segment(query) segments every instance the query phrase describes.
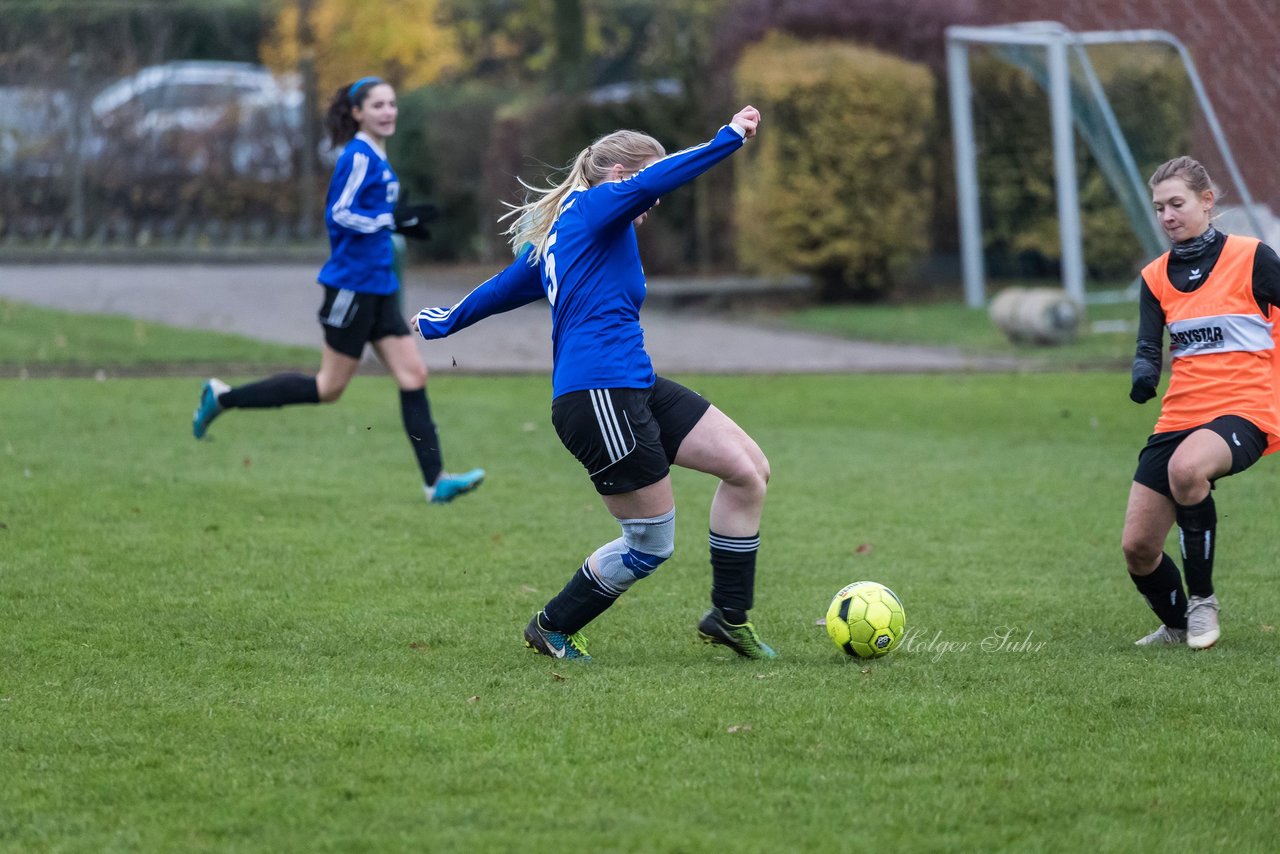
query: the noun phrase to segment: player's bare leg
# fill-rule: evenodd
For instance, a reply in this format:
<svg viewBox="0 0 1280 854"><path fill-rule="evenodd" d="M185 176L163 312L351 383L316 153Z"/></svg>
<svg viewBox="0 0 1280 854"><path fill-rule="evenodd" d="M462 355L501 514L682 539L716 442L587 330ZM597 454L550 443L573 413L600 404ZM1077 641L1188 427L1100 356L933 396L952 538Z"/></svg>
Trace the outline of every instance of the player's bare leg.
<svg viewBox="0 0 1280 854"><path fill-rule="evenodd" d="M711 406L682 442L675 458L676 465L714 475L720 479L710 510L710 529L727 536L754 536L758 534L770 473L768 460L756 442L739 426L715 406Z"/></svg>
<svg viewBox="0 0 1280 854"><path fill-rule="evenodd" d="M757 555L759 547L759 529L770 473L768 460L755 441L731 419L712 405L680 444L675 460L676 465L715 475L720 481L711 505L709 541L713 574L712 607L703 617L698 626L699 634L708 642L727 645L744 658L774 658L776 652L760 639L747 615L753 604Z"/></svg>
<svg viewBox="0 0 1280 854"><path fill-rule="evenodd" d="M326 344L322 347L322 358L321 367L316 376L316 386L320 401L324 403L336 402L342 395L359 368L360 360L339 352Z"/></svg>

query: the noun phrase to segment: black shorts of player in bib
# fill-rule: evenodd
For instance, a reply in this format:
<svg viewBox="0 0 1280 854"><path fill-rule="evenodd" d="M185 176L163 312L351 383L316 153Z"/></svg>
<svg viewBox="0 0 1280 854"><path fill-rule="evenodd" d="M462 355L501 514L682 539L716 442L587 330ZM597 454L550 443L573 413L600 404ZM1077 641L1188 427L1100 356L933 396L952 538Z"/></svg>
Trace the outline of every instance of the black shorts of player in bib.
<svg viewBox="0 0 1280 854"><path fill-rule="evenodd" d="M1207 429L1222 437L1232 452L1232 467L1225 477L1244 471L1260 459L1268 443L1266 434L1249 420L1236 415L1224 415L1196 428L1152 434L1140 454L1138 466L1133 480L1172 499L1168 476L1169 462L1175 451L1188 436L1198 430Z"/></svg>
<svg viewBox="0 0 1280 854"><path fill-rule="evenodd" d="M355 359L361 358L365 344L389 336L406 336L411 334L402 312L400 290L387 294L373 294L324 286L324 299L318 316L324 330L325 343L336 351Z"/></svg>
<svg viewBox="0 0 1280 854"><path fill-rule="evenodd" d="M706 399L676 382L658 376L654 385L646 389L617 388L574 391L559 396L552 402L552 422L563 444L585 467L599 495L627 493L658 482L667 475L681 443L710 407Z"/></svg>

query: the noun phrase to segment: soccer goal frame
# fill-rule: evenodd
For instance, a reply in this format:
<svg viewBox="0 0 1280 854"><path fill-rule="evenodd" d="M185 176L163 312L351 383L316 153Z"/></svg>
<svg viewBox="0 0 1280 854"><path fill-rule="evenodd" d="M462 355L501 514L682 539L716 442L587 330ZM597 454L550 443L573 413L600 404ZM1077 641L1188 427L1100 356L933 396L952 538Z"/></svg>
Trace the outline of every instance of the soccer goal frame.
<svg viewBox="0 0 1280 854"><path fill-rule="evenodd" d="M986 304L979 187L969 59L971 47L1036 48L1045 50L1046 88L1049 98L1057 210L1061 248L1061 281L1067 294L1082 305L1086 303L1082 237L1074 145L1073 94L1096 111L1105 130L1102 135L1081 133L1090 146L1108 145L1117 167L1104 171L1123 202L1145 248L1153 255L1164 249L1163 235L1151 210L1148 190L1087 54L1089 45L1153 43L1169 45L1177 51L1221 156L1241 198L1250 225L1258 235L1263 231L1254 213L1254 205L1187 47L1172 34L1159 30L1073 32L1058 22L1030 22L986 27L953 26L946 29L949 96L955 166L962 273L966 305L976 308ZM1072 91L1071 64L1074 60L1085 82L1084 91Z"/></svg>

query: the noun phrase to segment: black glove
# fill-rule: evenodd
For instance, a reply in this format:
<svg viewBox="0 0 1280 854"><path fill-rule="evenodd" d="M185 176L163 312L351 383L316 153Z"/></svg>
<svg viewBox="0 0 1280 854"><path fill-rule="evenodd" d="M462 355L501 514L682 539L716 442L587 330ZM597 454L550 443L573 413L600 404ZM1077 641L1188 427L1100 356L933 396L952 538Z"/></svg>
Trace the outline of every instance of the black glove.
<svg viewBox="0 0 1280 854"><path fill-rule="evenodd" d="M1143 404L1156 396L1156 389L1155 385L1147 381L1139 380L1133 383L1129 396L1132 401L1139 404Z"/></svg>
<svg viewBox="0 0 1280 854"><path fill-rule="evenodd" d="M1161 376L1162 364L1161 341L1157 338L1153 339L1139 338L1137 342L1135 356L1132 364L1130 400L1141 405L1156 396L1156 390Z"/></svg>
<svg viewBox="0 0 1280 854"><path fill-rule="evenodd" d="M405 205L396 208L394 213L395 225L395 231L410 239L425 240L430 238L430 232L426 227L426 223L435 219L438 215L438 210L434 205L425 204L421 205Z"/></svg>

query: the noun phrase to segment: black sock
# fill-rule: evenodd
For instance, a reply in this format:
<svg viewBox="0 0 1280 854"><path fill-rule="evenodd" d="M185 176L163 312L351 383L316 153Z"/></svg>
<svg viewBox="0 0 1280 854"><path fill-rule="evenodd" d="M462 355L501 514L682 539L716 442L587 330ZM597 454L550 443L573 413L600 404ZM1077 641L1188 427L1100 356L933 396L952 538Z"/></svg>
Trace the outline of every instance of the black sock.
<svg viewBox="0 0 1280 854"><path fill-rule="evenodd" d="M1191 506L1176 505L1176 520L1180 529L1183 561L1188 595L1204 598L1213 595L1212 575L1216 542L1216 508L1211 492L1202 502Z"/></svg>
<svg viewBox="0 0 1280 854"><path fill-rule="evenodd" d="M1176 565L1167 554L1162 554L1162 561L1151 574L1144 576L1130 575L1133 582L1162 623L1170 628L1185 629L1187 601L1182 586L1182 580Z"/></svg>
<svg viewBox="0 0 1280 854"><path fill-rule="evenodd" d="M439 477L443 467L437 431L431 416L430 407L425 388L410 391L400 390L400 401L403 424L415 453L426 485L434 485Z"/></svg>
<svg viewBox="0 0 1280 854"><path fill-rule="evenodd" d="M756 560L760 542L758 533L747 537L734 537L722 535L709 531L710 559L713 577L711 601L731 623L740 624L746 621L746 613L753 605Z"/></svg>
<svg viewBox="0 0 1280 854"><path fill-rule="evenodd" d="M218 400L223 409L240 408L273 408L296 404L319 404L318 390L315 377L299 373L287 373L273 376L265 379L228 390L219 396Z"/></svg>
<svg viewBox="0 0 1280 854"><path fill-rule="evenodd" d="M572 577L562 590L546 604L543 610L543 627L569 634L577 632L610 607L617 597L606 592L596 581L590 570L588 559Z"/></svg>

